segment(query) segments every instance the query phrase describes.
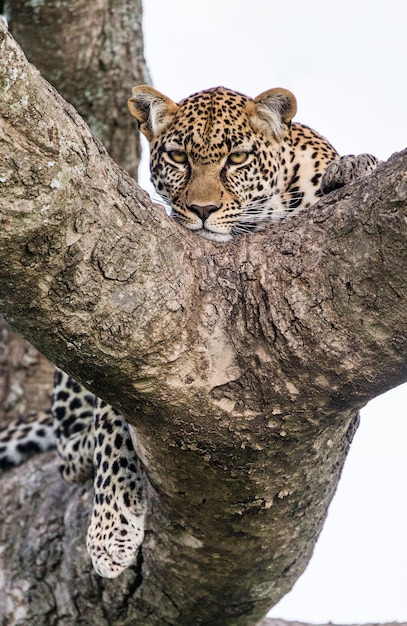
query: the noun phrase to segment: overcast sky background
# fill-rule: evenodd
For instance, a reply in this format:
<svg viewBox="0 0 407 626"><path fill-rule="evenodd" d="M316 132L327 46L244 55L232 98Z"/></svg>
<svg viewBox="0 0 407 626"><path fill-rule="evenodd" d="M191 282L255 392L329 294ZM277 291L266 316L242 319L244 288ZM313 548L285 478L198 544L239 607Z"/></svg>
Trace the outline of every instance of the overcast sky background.
<svg viewBox="0 0 407 626"><path fill-rule="evenodd" d="M313 127L328 138L341 154L371 152L383 160L407 146L407 0L289 0L144 0L145 51L154 86L176 101L196 91L222 84L253 97L272 87L284 87L293 91L298 100L297 120ZM403 386L371 402L365 410L324 528L309 567L290 593L269 614L275 617L316 622L351 623L397 621L407 621L407 451L407 387ZM142 187L149 188L145 165L141 178Z"/></svg>

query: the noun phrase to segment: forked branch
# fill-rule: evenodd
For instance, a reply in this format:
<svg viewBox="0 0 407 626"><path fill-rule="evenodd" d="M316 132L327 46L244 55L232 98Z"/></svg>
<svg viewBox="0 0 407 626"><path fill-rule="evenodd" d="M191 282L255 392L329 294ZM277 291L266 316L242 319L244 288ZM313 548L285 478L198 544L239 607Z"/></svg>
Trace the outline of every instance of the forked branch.
<svg viewBox="0 0 407 626"><path fill-rule="evenodd" d="M53 473L55 464L37 460L16 471L4 495L9 513L31 521L24 528L9 522L7 540L16 550L6 556L13 591L23 588L16 582L21 561L25 563L26 590L40 590L36 613L64 615L92 624L102 613L107 624L252 625L289 589L306 566L319 533L357 423L357 411L367 400L407 378L407 232L407 152L397 155L368 178L326 198L306 214L265 232L220 245L197 238L175 225L108 156L73 109L30 66L3 25L0 37L1 198L0 203L0 306L9 321L51 359L121 411L137 429L138 451L151 479L149 529L139 564L114 582L95 578L82 549L88 499L83 490L65 487ZM43 515L53 522L42 533ZM28 611L22 591L21 606Z"/></svg>

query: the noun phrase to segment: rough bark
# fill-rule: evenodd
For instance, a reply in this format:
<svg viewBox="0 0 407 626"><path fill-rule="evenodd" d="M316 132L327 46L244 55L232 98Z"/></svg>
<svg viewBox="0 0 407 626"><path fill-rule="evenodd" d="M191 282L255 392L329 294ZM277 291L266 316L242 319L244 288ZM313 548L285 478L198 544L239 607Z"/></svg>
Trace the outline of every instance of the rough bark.
<svg viewBox="0 0 407 626"><path fill-rule="evenodd" d="M407 191L406 176L407 152L395 156L370 177L326 198L307 214L261 234L218 245L195 237L173 223L108 156L74 111L28 65L9 35L2 32L1 41L1 112L0 305L8 320L43 352L95 392L118 408L137 429L137 449L149 475L150 510L143 559L116 582L99 579L91 570L79 537L84 534L90 495L60 483L53 470L55 463L35 460L14 472L15 484L6 495L9 525L3 525L9 597L20 599L21 624L71 623L110 624L243 626L254 624L286 593L306 566L326 515L357 423L357 410L377 394L407 379L407 313L405 289L407 274ZM30 523L21 527L9 521L18 516ZM54 528L55 541L50 541L49 527ZM23 582L20 566L26 564Z"/></svg>
<svg viewBox="0 0 407 626"><path fill-rule="evenodd" d="M150 82L143 52L142 11L141 0L100 0L91 3L78 0L63 3L53 0L39 3L26 0L13 0L0 8L7 15L11 32L20 43L29 59L49 82L79 111L94 133L102 142L117 163L135 177L140 157L140 148L134 122L130 116L124 113L132 85ZM20 336L11 330L4 320L0 320L0 424L30 411L49 409L54 366Z"/></svg>
<svg viewBox="0 0 407 626"><path fill-rule="evenodd" d="M38 411L49 408L51 400L50 395L54 366L47 361L40 353L13 331L7 323L0 318L0 425L6 424L10 420L33 411Z"/></svg>
<svg viewBox="0 0 407 626"><path fill-rule="evenodd" d="M136 178L140 154L140 148L134 122L129 115L123 114L133 85L150 83L150 79L144 58L142 28L142 9L141 0L76 0L72 1L50 0L35 2L31 0L14 0L5 4L11 31L29 59L68 102L74 105L116 162Z"/></svg>

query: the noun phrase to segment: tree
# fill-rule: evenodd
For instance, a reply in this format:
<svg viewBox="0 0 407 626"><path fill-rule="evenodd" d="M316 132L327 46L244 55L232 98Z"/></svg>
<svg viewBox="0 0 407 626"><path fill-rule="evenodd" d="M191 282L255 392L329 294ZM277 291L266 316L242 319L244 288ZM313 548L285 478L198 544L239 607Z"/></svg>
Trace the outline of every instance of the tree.
<svg viewBox="0 0 407 626"><path fill-rule="evenodd" d="M4 481L4 531L8 546L3 555L15 623L47 624L58 615L60 623L110 624L253 625L289 589L306 566L323 523L358 421L358 411L370 398L407 379L405 282L406 278L406 152L397 155L368 178L331 195L306 214L266 232L219 245L198 238L173 223L109 157L74 110L28 64L4 27L1 34L1 163L0 306L10 323L52 360L123 413L138 432L137 451L149 474L149 528L138 563L115 582L98 578L90 569L83 541L91 495L84 487L67 487L58 478L53 457L34 459Z"/></svg>

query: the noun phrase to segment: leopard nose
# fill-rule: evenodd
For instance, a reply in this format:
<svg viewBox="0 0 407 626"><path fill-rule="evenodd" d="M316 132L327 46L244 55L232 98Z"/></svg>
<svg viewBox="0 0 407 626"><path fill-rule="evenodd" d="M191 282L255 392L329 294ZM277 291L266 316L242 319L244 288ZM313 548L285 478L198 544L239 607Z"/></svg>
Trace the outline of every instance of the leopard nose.
<svg viewBox="0 0 407 626"><path fill-rule="evenodd" d="M208 205L190 204L192 205L188 205L188 209L199 216L203 222L208 218L210 214L211 214L219 209L219 206L213 205Z"/></svg>

